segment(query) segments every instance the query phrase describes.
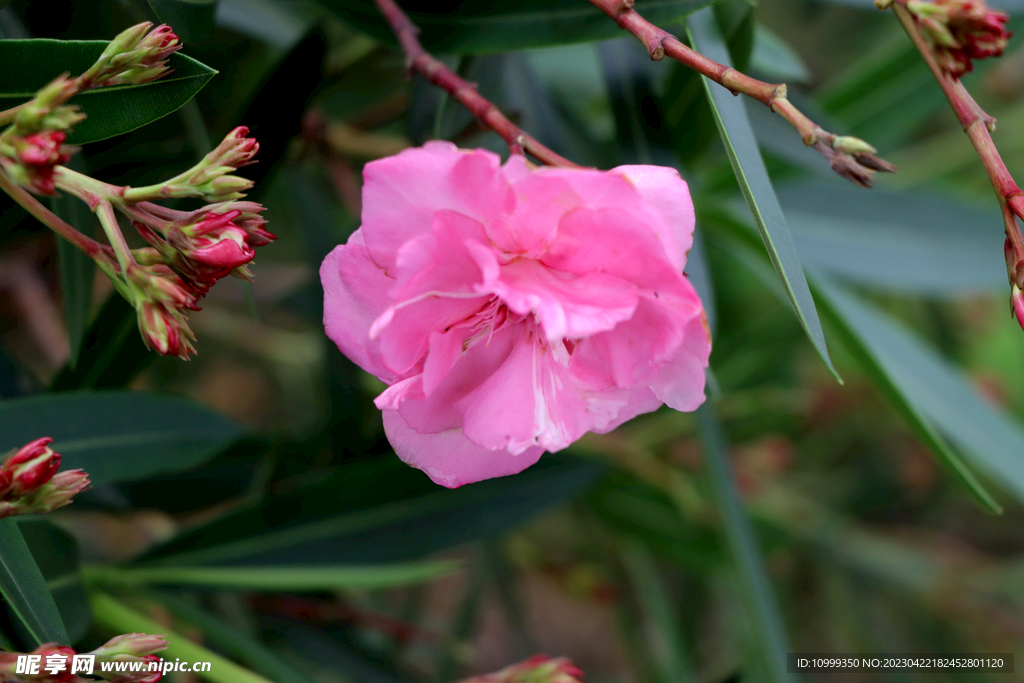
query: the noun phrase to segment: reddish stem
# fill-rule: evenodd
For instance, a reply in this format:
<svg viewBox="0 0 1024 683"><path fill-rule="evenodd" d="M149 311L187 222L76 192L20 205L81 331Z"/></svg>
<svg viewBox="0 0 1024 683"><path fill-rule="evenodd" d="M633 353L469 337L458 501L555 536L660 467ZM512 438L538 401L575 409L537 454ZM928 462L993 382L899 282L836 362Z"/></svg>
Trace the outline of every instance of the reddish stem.
<svg viewBox="0 0 1024 683"><path fill-rule="evenodd" d="M0 188L26 210L56 233L80 249L97 262L103 260L112 263L107 247L83 234L57 216L44 206L26 190L9 179L4 172L0 170Z"/></svg>
<svg viewBox="0 0 1024 683"><path fill-rule="evenodd" d="M420 73L431 83L443 89L475 115L483 124L498 133L504 140L513 154L528 153L546 165L578 168L579 166L549 149L511 122L489 101L478 93L475 86L464 80L424 50L417 37L419 30L393 0L375 0L378 7L387 20L405 52L408 70Z"/></svg>
<svg viewBox="0 0 1024 683"><path fill-rule="evenodd" d="M1024 241L1014 215L1021 215L1018 211L1024 194L1011 175L1001 157L990 135L990 129L994 128L995 120L984 112L967 92L961 82L946 71L938 64L928 43L920 33L909 10L899 2L893 2L892 9L908 36L922 56L945 95L963 128L976 150L987 172L1003 211L1006 234L1016 253L1024 257Z"/></svg>

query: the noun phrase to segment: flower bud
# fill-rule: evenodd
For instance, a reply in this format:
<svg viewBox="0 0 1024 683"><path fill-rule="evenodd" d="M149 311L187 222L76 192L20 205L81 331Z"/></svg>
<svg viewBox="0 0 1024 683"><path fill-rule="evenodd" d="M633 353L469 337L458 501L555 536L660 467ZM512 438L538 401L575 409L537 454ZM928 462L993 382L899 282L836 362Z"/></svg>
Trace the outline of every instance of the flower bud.
<svg viewBox="0 0 1024 683"><path fill-rule="evenodd" d="M937 61L941 67L955 77L959 78L973 69L972 60L1001 55L1011 34L1004 28L1009 17L1005 13L988 8L983 0L937 0L930 2L919 0L909 0L905 5L925 37L931 44Z"/></svg>
<svg viewBox="0 0 1024 683"><path fill-rule="evenodd" d="M1024 329L1024 293L1015 283L1011 288L1011 310L1013 317L1015 317L1022 329Z"/></svg>
<svg viewBox="0 0 1024 683"><path fill-rule="evenodd" d="M569 660L565 658L550 658L545 655L536 655L525 661L515 664L495 673L465 679L462 683L582 683L583 672Z"/></svg>
<svg viewBox="0 0 1024 683"><path fill-rule="evenodd" d="M168 641L161 635L150 635L142 633L129 633L114 637L103 645L89 653L101 657L113 657L119 655L127 655L135 657L152 654L168 648Z"/></svg>
<svg viewBox="0 0 1024 683"><path fill-rule="evenodd" d="M60 465L61 457L48 446L54 441L49 437L43 437L28 444L9 455L0 468L0 497L5 498L20 497L43 486L53 477Z"/></svg>
<svg viewBox="0 0 1024 683"><path fill-rule="evenodd" d="M71 149L63 146L66 136L64 132L50 130L21 136L10 132L0 138L0 163L11 178L21 185L39 194L50 195L55 193L54 172L55 166L67 162L70 158Z"/></svg>
<svg viewBox="0 0 1024 683"><path fill-rule="evenodd" d="M169 72L165 60L174 52L182 48L178 38L167 25L161 25L149 32L152 23L146 22L132 27L124 31L112 40L94 64L79 80L83 88L109 85L132 84L141 84L153 81Z"/></svg>
<svg viewBox="0 0 1024 683"><path fill-rule="evenodd" d="M833 141L832 146L835 151L853 155L862 153L873 154L878 150L865 141L855 137L849 136L838 136Z"/></svg>

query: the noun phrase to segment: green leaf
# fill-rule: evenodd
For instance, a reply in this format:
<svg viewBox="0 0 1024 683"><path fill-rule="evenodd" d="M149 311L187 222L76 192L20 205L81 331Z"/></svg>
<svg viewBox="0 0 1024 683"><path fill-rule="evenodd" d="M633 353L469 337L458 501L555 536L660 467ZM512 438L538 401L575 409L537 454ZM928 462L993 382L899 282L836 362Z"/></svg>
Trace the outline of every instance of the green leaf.
<svg viewBox="0 0 1024 683"><path fill-rule="evenodd" d="M115 292L108 297L86 332L76 368L65 366L51 384L50 391L64 391L88 388L98 389L124 386L155 358L156 354L145 347L138 330L136 310L121 296Z"/></svg>
<svg viewBox="0 0 1024 683"><path fill-rule="evenodd" d="M503 530L521 522L575 493L596 471L594 464L550 455L516 477L490 480L450 490L440 488L393 456L379 460L345 465L324 481L265 499L256 507L234 513L182 535L140 559L144 562L165 565L230 564L307 565L395 562L422 557L441 549Z"/></svg>
<svg viewBox="0 0 1024 683"><path fill-rule="evenodd" d="M619 555L642 612L653 627L648 638L660 670L662 680L674 683L684 683L694 680L690 656L686 648L682 626L674 610L673 602L649 550L642 544L632 540L624 540L619 543Z"/></svg>
<svg viewBox="0 0 1024 683"><path fill-rule="evenodd" d="M209 671L203 674L204 679L218 683L272 683L265 678L245 669L226 658L193 642L183 635L173 632L164 625L133 609L107 593L95 591L90 594L90 600L96 621L116 633L127 633L132 632L164 635L168 642L168 648L160 653L163 659L179 658L189 662L207 662L211 664Z"/></svg>
<svg viewBox="0 0 1024 683"><path fill-rule="evenodd" d="M729 462L728 446L711 402L706 402L696 412L704 460L722 521L724 534L733 557L744 599L747 605L751 626L761 657L764 672L772 683L790 683L794 679L788 674L786 656L790 649L781 615L753 529L736 490L735 477Z"/></svg>
<svg viewBox="0 0 1024 683"><path fill-rule="evenodd" d="M736 177L774 267L786 290L787 296L806 334L832 374L841 381L832 364L815 306L790 232L768 175L742 101L727 90L705 78L703 82L714 112L718 128ZM711 11L706 10L697 13L688 20L690 38L696 49L710 58L727 65L731 63L727 47L720 34Z"/></svg>
<svg viewBox="0 0 1024 683"><path fill-rule="evenodd" d="M240 426L215 412L190 401L176 397L142 392L113 391L109 392L81 392L43 395L0 403L0 450L17 447L42 436L54 438L54 449L63 455L63 469L85 469L94 484L136 480L159 473L183 470L196 466L229 445L243 433Z"/></svg>
<svg viewBox="0 0 1024 683"><path fill-rule="evenodd" d="M528 48L614 38L624 34L616 23L595 6L581 0L506 0L500 3L489 0L420 0L401 4L409 17L421 30L420 39L427 51L439 52L476 53L506 52ZM391 29L383 19L373 0L319 0L320 4L354 27L392 44L396 42ZM669 24L711 4L713 0L637 0L636 9L647 19L657 25Z"/></svg>
<svg viewBox="0 0 1024 683"><path fill-rule="evenodd" d="M80 569L78 544L71 535L43 518L28 516L15 519L59 609L63 624L67 627L70 643L75 643L86 635L91 624L91 613Z"/></svg>
<svg viewBox="0 0 1024 683"><path fill-rule="evenodd" d="M214 30L218 0L148 0L151 6L161 22L169 24L184 43L200 42L211 36Z"/></svg>
<svg viewBox="0 0 1024 683"><path fill-rule="evenodd" d="M84 144L116 136L136 129L175 111L191 99L217 72L190 57L175 52L167 62L172 72L162 78L147 84L102 87L89 90L72 98L69 103L79 105L88 118L77 125L68 137L69 144ZM48 39L0 40L0 64L4 65L0 80L0 111L16 106L32 98L39 89L56 77L66 72L76 75L83 73L95 62L107 45L107 41L64 41Z"/></svg>
<svg viewBox="0 0 1024 683"><path fill-rule="evenodd" d="M44 643L55 642L69 646L69 638L56 603L19 527L12 518L0 519L0 594L24 631L32 649Z"/></svg>
<svg viewBox="0 0 1024 683"><path fill-rule="evenodd" d="M759 23L755 28L755 37L751 65L753 69L776 81L804 83L810 79L810 71L800 56L779 36Z"/></svg>
<svg viewBox="0 0 1024 683"><path fill-rule="evenodd" d="M92 301L95 270L95 263L87 254L63 239L57 239L58 256L60 272L61 298L65 322L69 338L70 354L67 367L75 369L88 324ZM95 232L95 218L84 204L65 192L51 200L51 208L54 213L86 236L93 237ZM75 170L82 170L80 161L76 156L67 164Z"/></svg>
<svg viewBox="0 0 1024 683"><path fill-rule="evenodd" d="M953 296L967 294L986 294L1006 287L1006 272L1002 246L1004 236L1001 217L994 203L976 207L948 196L919 192L896 192L874 189L866 202L863 190L847 184L802 183L781 187L778 194L803 259L809 268L854 281L866 287L932 296Z"/></svg>
<svg viewBox="0 0 1024 683"><path fill-rule="evenodd" d="M174 595L156 591L147 591L144 595L163 605L177 618L199 628L203 633L203 640L234 658L239 660L276 683L309 683L310 677L308 673L297 668L288 660L269 648L267 644L228 624L209 613Z"/></svg>
<svg viewBox="0 0 1024 683"><path fill-rule="evenodd" d="M915 432L962 485L989 510L999 512L1001 508L987 491L978 483L966 465L935 433L936 429L950 438L1020 499L1024 501L1024 431L1003 413L985 403L960 373L898 323L849 292L820 277L815 277L817 286L841 334L855 356L864 363L865 369L908 421Z"/></svg>
<svg viewBox="0 0 1024 683"><path fill-rule="evenodd" d="M93 567L87 570L87 578L94 581L128 586L145 585L176 585L217 586L266 591L357 590L379 589L425 582L453 572L459 564L451 562L424 562L400 565L324 566L311 567L295 566L275 567L271 566L251 567L141 567L137 568Z"/></svg>

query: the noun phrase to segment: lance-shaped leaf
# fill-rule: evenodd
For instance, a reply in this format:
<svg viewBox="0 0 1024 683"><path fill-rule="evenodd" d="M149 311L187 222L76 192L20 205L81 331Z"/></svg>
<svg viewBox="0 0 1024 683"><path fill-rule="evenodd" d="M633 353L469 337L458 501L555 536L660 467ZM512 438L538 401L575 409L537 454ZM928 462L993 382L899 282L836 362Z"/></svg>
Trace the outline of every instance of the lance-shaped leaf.
<svg viewBox="0 0 1024 683"><path fill-rule="evenodd" d="M809 339L831 372L839 379L830 359L820 321L789 229L768 175L742 101L720 86L705 78L703 82L724 144L735 175L768 253L797 316ZM731 64L728 48L720 33L711 10L704 10L693 15L688 21L690 39L695 48L710 58L727 65Z"/></svg>
<svg viewBox="0 0 1024 683"><path fill-rule="evenodd" d="M13 518L0 520L0 593L28 643L33 648L48 641L67 645L69 639L59 611L45 579L30 550L22 533Z"/></svg>
<svg viewBox="0 0 1024 683"><path fill-rule="evenodd" d="M81 392L44 395L0 403L0 451L20 446L43 435L54 438L54 449L63 455L62 469L85 469L94 484L136 480L159 473L177 471L193 467L225 448L243 433L240 426L210 409L177 397L142 392L117 391L113 392Z"/></svg>

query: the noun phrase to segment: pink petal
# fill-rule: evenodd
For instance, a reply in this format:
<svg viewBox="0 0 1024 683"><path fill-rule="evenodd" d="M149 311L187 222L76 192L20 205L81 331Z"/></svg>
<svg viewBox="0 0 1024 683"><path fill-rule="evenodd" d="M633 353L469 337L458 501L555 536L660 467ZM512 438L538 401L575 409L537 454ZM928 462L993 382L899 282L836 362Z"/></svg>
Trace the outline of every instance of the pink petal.
<svg viewBox="0 0 1024 683"><path fill-rule="evenodd" d="M642 296L634 315L611 330L580 341L573 352L570 368L581 383L597 390L612 386L631 388L642 382L646 384L659 375L658 365L673 357L683 340L683 324L696 314L692 311L686 312Z"/></svg>
<svg viewBox="0 0 1024 683"><path fill-rule="evenodd" d="M432 228L430 232L411 240L401 247L397 254L395 267L391 273L396 283L391 292L392 299L399 303L431 291L451 293L472 293L475 285L483 282L483 274L467 247L467 242L483 246L487 241L487 235L479 222L449 210L443 210L434 215L431 222Z"/></svg>
<svg viewBox="0 0 1024 683"><path fill-rule="evenodd" d="M408 241L430 230L434 213L446 209L455 211L483 223L510 210L514 200L500 167L500 157L485 150L461 151L451 143L435 141L418 148L410 148L396 155L368 163L364 168L362 226L367 236L366 243L375 262L389 270L395 265L398 249Z"/></svg>
<svg viewBox="0 0 1024 683"><path fill-rule="evenodd" d="M478 290L498 295L509 309L520 315L536 314L548 339L554 342L566 338L579 338L610 329L633 314L638 300L635 286L627 281L597 272L579 276L554 270L533 259L516 259L501 267L497 278L482 285Z"/></svg>
<svg viewBox="0 0 1024 683"><path fill-rule="evenodd" d="M335 248L325 259L319 272L324 290L324 324L328 337L334 341L342 352L361 367L386 382L395 381L395 374L384 366L377 343L369 338L370 324L391 304L386 294L393 282L371 259L363 241L362 230L357 230L349 239L347 244Z"/></svg>
<svg viewBox="0 0 1024 683"><path fill-rule="evenodd" d="M488 225L488 233L493 244L506 253L537 257L544 253L557 236L559 222L563 216L581 205L581 199L573 190L569 182L564 179L543 174L533 173L518 181L513 187L515 198L515 207L507 219Z"/></svg>
<svg viewBox="0 0 1024 683"><path fill-rule="evenodd" d="M614 168L609 173L621 175L629 180L648 204L662 215L667 232L657 231L659 236L663 241L676 269L682 271L685 265L688 252L692 245L692 239L695 223L694 207L689 193L687 183L683 181L676 169L646 165L627 165Z"/></svg>
<svg viewBox="0 0 1024 683"><path fill-rule="evenodd" d="M464 412L463 432L468 439L479 446L490 449L505 449L513 453L520 453L534 446L540 446L551 452L561 450L590 430L603 427L616 418L619 408L629 400L625 393L616 389L611 392L596 392L585 389L575 382L567 367L570 355L561 344L543 348L536 338L534 325L525 323L517 326L515 343L506 361L475 389L457 402L455 406Z"/></svg>
<svg viewBox="0 0 1024 683"><path fill-rule="evenodd" d="M383 414L385 432L396 453L406 463L422 470L437 484L451 488L491 478L511 475L520 472L538 461L543 452L541 447L533 447L515 456L504 450L491 450L480 447L467 440L457 428L434 434L423 434L411 428L397 411L386 410Z"/></svg>
<svg viewBox="0 0 1024 683"><path fill-rule="evenodd" d="M673 409L685 412L693 411L704 402L705 371L707 367L711 348L711 340L703 313L688 322L684 330L684 339L675 356L662 366L660 378L651 384L651 388L658 397Z"/></svg>
<svg viewBox="0 0 1024 683"><path fill-rule="evenodd" d="M600 273L617 277L663 296L675 292L684 280L681 267L676 266L652 227L661 224L661 217L649 212L628 211L618 208L596 209L580 209L567 215L561 222L558 238L541 260L552 268L577 274Z"/></svg>
<svg viewBox="0 0 1024 683"><path fill-rule="evenodd" d="M425 393L423 385L418 393L410 393L405 396L399 407L405 421L418 431L424 433L436 433L463 426L463 410L456 404L488 379L506 360L512 351L514 331L513 327L507 326L486 339L479 340L461 355L451 369L429 394Z"/></svg>

